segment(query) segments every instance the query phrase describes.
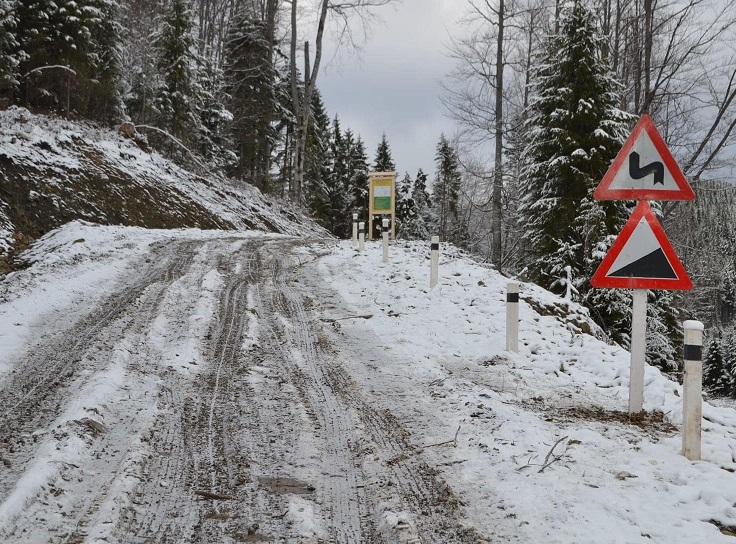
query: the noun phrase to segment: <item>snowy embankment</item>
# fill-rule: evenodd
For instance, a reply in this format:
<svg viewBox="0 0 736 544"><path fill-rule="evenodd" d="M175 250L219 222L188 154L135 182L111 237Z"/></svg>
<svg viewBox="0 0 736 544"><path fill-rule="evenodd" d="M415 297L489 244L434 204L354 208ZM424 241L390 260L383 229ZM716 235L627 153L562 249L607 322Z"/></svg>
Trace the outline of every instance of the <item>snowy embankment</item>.
<svg viewBox="0 0 736 544"><path fill-rule="evenodd" d="M651 367L646 368L645 409L650 415L632 423L627 416L630 353L618 347L607 345L568 322L585 322L584 309L570 304L566 319L536 312L567 306L566 302L529 283L521 286L519 354L505 352L505 303L507 279L456 254L441 256L439 287L429 291L429 261L427 244L394 243L389 264L382 264L380 244L370 244L362 255L343 241L321 260L320 270L352 307L353 315L373 315L370 319L341 320L343 332L354 336L367 326L381 339L389 364L378 370L383 379L377 384L368 367L355 363L354 371L363 375L365 385L380 399L402 399L394 406L416 439L441 469L447 481L464 503L468 523L482 533L525 542L627 543L642 542L733 542L736 519L736 410L704 405L703 462L691 462L681 455L682 387Z"/></svg>
<svg viewBox="0 0 736 544"><path fill-rule="evenodd" d="M28 242L72 220L85 220L100 224L138 226L149 228L186 228L254 230L286 234L330 236L299 212L263 196L258 189L245 183L225 179L200 167L200 175L187 171L153 151L140 149L134 142L109 128L42 115L34 115L22 108L12 107L0 113L0 256L12 252L18 241Z"/></svg>

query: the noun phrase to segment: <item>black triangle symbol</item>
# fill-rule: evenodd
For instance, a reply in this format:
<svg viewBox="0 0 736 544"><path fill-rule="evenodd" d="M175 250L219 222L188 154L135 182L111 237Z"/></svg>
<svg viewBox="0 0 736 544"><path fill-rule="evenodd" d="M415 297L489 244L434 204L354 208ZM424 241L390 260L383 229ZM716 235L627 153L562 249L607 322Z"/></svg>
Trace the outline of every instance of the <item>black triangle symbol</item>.
<svg viewBox="0 0 736 544"><path fill-rule="evenodd" d="M661 247L653 252L617 270L607 274L608 277L630 277L645 278L668 279L679 279Z"/></svg>

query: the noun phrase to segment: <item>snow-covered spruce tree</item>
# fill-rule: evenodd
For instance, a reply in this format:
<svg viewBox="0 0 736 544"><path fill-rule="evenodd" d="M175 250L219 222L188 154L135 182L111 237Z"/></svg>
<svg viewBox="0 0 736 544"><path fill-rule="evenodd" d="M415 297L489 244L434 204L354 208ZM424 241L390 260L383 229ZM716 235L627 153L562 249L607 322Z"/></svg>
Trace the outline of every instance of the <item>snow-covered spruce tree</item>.
<svg viewBox="0 0 736 544"><path fill-rule="evenodd" d="M164 138L154 134L154 139L167 149L172 157L182 159L191 151L191 147L197 142L200 131L200 111L202 104L202 91L199 86L197 73L201 64L195 48L195 42L192 32L193 24L189 0L171 0L160 20L160 26L152 42L158 53L157 66L161 75L161 86L156 92L157 128L168 133Z"/></svg>
<svg viewBox="0 0 736 544"><path fill-rule="evenodd" d="M431 204L430 194L427 190L427 174L420 168L413 182L411 191L411 195L414 206L414 215L403 228L403 236L409 239L425 240L429 240L430 236L435 235L436 231Z"/></svg>
<svg viewBox="0 0 736 544"><path fill-rule="evenodd" d="M533 93L526 129L530 141L523 153L524 165L521 178L520 222L524 229L522 243L527 253L524 260L529 278L538 284L560 294L566 293L566 267L570 267L573 285L580 300L590 308L593 316L615 340L627 344L630 315L629 294L621 290L591 290L589 280L629 215L629 205L617 201L601 202L593 199L592 194L621 147L628 133L633 118L618 108L621 86L615 79L601 53L602 40L591 13L581 0L576 0L562 9L559 34L549 37L533 77Z"/></svg>
<svg viewBox="0 0 736 544"><path fill-rule="evenodd" d="M233 113L232 138L238 157L238 164L234 173L237 178L245 180L266 191L270 189L267 182L270 169L271 153L278 135L274 126L278 108L275 88L276 72L271 60L269 39L265 22L254 17L251 9L244 4L231 22L225 46L225 68L226 90L229 97L229 109Z"/></svg>
<svg viewBox="0 0 736 544"><path fill-rule="evenodd" d="M726 396L730 394L731 388L732 378L726 366L726 359L724 355L724 350L723 341L720 332L707 343L703 363L703 386L705 390L714 395L719 396Z"/></svg>
<svg viewBox="0 0 736 544"><path fill-rule="evenodd" d="M127 112L131 121L138 125L146 125L155 123L156 114L155 103L156 91L162 86L161 79L157 66L157 51L150 46L151 38L155 34L156 24L160 19L158 15L159 4L142 0L137 0L121 4L121 23L125 30L122 36L121 59L121 71L124 89L123 94Z"/></svg>
<svg viewBox="0 0 736 544"><path fill-rule="evenodd" d="M230 127L234 117L227 107L228 97L225 88L223 70L216 63L211 54L205 58L209 58L199 72L199 85L202 91L202 104L200 110L200 130L198 146L198 151L208 165L221 172L233 171L238 160L231 137Z"/></svg>
<svg viewBox="0 0 736 544"><path fill-rule="evenodd" d="M461 177L459 169L459 158L456 150L442 134L436 148L435 162L436 166L436 173L433 187L432 198L437 221L438 234L441 240L456 243L460 241L459 216L459 203L461 184Z"/></svg>
<svg viewBox="0 0 736 544"><path fill-rule="evenodd" d="M413 181L408 171L403 178L396 181L396 230L397 236L406 239L411 239L411 225L417 216L414 201L412 195L412 189Z"/></svg>
<svg viewBox="0 0 736 544"><path fill-rule="evenodd" d="M724 388L727 381L728 383L729 394L732 398L736 398L736 329L732 327L724 332L722 343L722 347L724 372L727 376L724 380Z"/></svg>
<svg viewBox="0 0 736 544"><path fill-rule="evenodd" d="M0 0L0 98L10 99L18 84L18 60L17 58L18 46L15 35L17 25L15 11L15 0Z"/></svg>
<svg viewBox="0 0 736 544"><path fill-rule="evenodd" d="M343 138L337 117L332 128L319 93L315 91L313 98L312 119L310 123L312 130L308 135L304 182L304 192L307 205L313 218L332 233L338 235L345 235L341 227L347 221L344 217L344 195L342 186L334 175L334 158L335 143L334 130L339 141Z"/></svg>
<svg viewBox="0 0 736 544"><path fill-rule="evenodd" d="M352 218L352 213L358 213L359 221L366 221L368 217L368 197L369 189L368 172L369 168L368 159L364 143L359 135L355 141L355 145L349 149L346 192L346 199L347 211Z"/></svg>
<svg viewBox="0 0 736 544"><path fill-rule="evenodd" d="M119 90L118 49L118 36L116 22L117 1L112 0L29 0L16 3L18 53L20 80L18 102L35 107L106 119L121 116L121 99Z"/></svg>
<svg viewBox="0 0 736 544"><path fill-rule="evenodd" d="M395 171L395 164L392 158L390 147L385 133L383 133L381 141L377 147L374 162L374 171L379 172L386 172Z"/></svg>
<svg viewBox="0 0 736 544"><path fill-rule="evenodd" d="M126 117L121 70L122 44L119 5L115 0L91 0L87 9L95 18L95 22L91 27L91 53L90 96L88 108L88 116L110 122L118 122Z"/></svg>

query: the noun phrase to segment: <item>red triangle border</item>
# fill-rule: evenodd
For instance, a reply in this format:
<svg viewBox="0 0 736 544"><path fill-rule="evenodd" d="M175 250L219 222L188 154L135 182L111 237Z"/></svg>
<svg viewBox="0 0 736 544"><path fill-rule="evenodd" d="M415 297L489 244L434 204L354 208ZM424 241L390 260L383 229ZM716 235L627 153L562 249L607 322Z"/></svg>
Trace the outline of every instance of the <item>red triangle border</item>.
<svg viewBox="0 0 736 544"><path fill-rule="evenodd" d="M647 201L641 200L637 206L626 224L606 255L590 281L593 287L610 288L684 290L691 290L693 285L687 273ZM620 277L611 277L607 276L616 260L625 247L642 218L646 219L678 279L660 278Z"/></svg>
<svg viewBox="0 0 736 544"><path fill-rule="evenodd" d="M649 115L644 113L594 192L594 198L600 200L693 200L695 195L664 140L659 133ZM611 184L628 157L634 145L637 141L642 131L646 131L668 170L680 190L632 189L610 189Z"/></svg>

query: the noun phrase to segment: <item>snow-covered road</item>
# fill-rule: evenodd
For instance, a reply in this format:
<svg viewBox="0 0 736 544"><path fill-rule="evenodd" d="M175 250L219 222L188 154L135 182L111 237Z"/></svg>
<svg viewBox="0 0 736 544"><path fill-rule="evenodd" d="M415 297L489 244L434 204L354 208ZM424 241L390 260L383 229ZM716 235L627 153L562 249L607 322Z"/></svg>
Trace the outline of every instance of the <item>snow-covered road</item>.
<svg viewBox="0 0 736 544"><path fill-rule="evenodd" d="M42 239L28 254L29 266L0 281L0 542L27 543L274 542L303 544L538 542L561 543L732 542L736 526L736 413L733 408L704 405L703 462L690 462L680 455L681 387L651 367L646 369L645 416L632 419L626 415L629 353L581 331L590 325L583 310L531 285L522 284L519 354L505 352L505 278L453 251L442 254L439 287L429 290L427 248L424 244L393 243L390 263L382 263L378 243L359 254L348 242L312 241L273 235L192 230L160 231L72 223Z"/></svg>
<svg viewBox="0 0 736 544"><path fill-rule="evenodd" d="M310 309L335 293L316 276L303 277L302 257L291 253L305 242L282 238L232 238L225 235L198 240L174 240L152 244L98 299L92 287L67 310L81 319L49 325L8 367L0 388L2 463L0 478L0 540L11 542L231 542L254 541L302 542L477 542L471 531L460 527L452 493L415 454L404 428L384 407L365 399L341 363L350 348L342 346L328 330L335 324L318 320Z"/></svg>

